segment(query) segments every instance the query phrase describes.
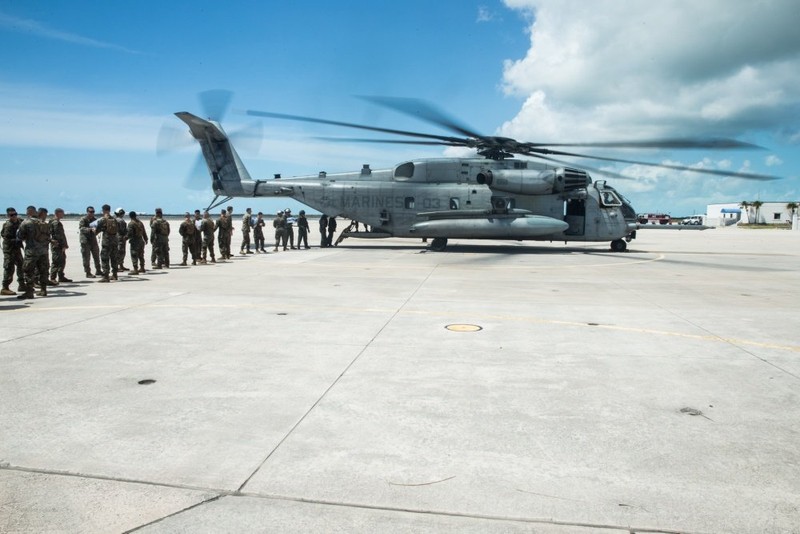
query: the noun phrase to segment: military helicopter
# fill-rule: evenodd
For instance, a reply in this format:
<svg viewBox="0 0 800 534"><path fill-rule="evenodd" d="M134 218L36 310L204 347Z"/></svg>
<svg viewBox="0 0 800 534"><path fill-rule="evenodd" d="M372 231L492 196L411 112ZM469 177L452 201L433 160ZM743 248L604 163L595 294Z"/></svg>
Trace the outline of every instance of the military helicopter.
<svg viewBox="0 0 800 534"><path fill-rule="evenodd" d="M340 216L369 225L370 232L350 232L349 237L408 237L430 239L430 250L444 251L450 238L528 240L578 242L610 241L611 251L624 252L639 227L636 211L624 196L604 180L593 180L589 172L621 177L589 166L573 164L553 157L575 157L643 165L756 180L773 180L775 176L685 167L563 151L552 147L668 149L750 149L762 147L730 139L665 139L592 143L530 143L504 137L480 135L422 100L390 97L362 97L368 101L421 119L452 132L458 136L428 134L324 119L247 109L248 116L315 123L391 134L406 139L332 139L349 141L454 146L476 149L477 157L420 159L402 162L389 169L373 169L366 163L359 171L284 178L277 174L270 180L252 179L218 120L202 118L184 111L174 114L188 126L191 136L199 143L215 195L209 210L236 197L289 197L329 216ZM536 159L515 159L519 155Z"/></svg>

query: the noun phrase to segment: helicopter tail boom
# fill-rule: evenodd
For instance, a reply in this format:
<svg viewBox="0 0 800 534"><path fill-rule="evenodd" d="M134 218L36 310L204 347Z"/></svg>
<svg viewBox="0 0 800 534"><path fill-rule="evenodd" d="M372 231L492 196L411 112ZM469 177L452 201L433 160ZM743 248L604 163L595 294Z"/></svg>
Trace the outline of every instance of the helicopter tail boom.
<svg viewBox="0 0 800 534"><path fill-rule="evenodd" d="M200 145L202 150L202 154L211 177L213 190L217 195L242 196L245 192L242 182L247 181L251 183L252 179L232 145L227 135L217 122L203 119L187 112L179 112L174 114L188 126L191 134Z"/></svg>

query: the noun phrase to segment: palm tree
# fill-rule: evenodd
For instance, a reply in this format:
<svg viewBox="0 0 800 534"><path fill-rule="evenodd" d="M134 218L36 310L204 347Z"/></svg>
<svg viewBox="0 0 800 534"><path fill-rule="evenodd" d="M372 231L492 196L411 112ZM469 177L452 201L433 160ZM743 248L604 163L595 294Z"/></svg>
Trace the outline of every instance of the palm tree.
<svg viewBox="0 0 800 534"><path fill-rule="evenodd" d="M791 219L793 220L798 208L800 205L796 202L788 202L786 206L787 209L791 210Z"/></svg>
<svg viewBox="0 0 800 534"><path fill-rule="evenodd" d="M751 203L745 200L741 202L739 206L744 210L747 216L747 220L749 224L751 221L750 213L749 209L751 205Z"/></svg>
<svg viewBox="0 0 800 534"><path fill-rule="evenodd" d="M760 209L763 204L763 202L759 200L755 200L752 204L755 210L755 214L756 224L761 224L760 221Z"/></svg>

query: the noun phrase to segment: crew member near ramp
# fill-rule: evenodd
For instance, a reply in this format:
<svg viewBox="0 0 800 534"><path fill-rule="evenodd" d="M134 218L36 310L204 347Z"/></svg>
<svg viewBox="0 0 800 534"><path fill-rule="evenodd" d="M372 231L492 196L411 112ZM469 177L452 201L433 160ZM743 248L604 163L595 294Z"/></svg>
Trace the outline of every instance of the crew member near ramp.
<svg viewBox="0 0 800 534"><path fill-rule="evenodd" d="M298 220L297 218L298 235L298 239L297 248L300 249L304 245L304 249L309 249L308 241L308 237L309 227L307 218L304 210L300 210Z"/></svg>
<svg viewBox="0 0 800 534"><path fill-rule="evenodd" d="M18 232L21 222L19 217L15 208L8 207L7 212L8 219L3 225L1 233L2 237L3 262L3 275L1 295L7 296L16 295L16 292L10 289L10 285L13 280L14 272L16 271L19 292L24 290L23 260L22 249L22 243L18 238Z"/></svg>

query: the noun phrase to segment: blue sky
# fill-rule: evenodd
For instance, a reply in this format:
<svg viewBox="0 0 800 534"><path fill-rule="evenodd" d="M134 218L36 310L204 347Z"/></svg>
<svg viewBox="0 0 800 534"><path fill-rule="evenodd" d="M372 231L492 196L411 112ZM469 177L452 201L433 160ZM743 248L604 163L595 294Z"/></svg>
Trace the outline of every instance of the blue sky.
<svg viewBox="0 0 800 534"><path fill-rule="evenodd" d="M800 43L788 21L795 19L792 1L767 0L757 11L743 5L733 14L724 2L665 1L652 8L643 2L559 0L455 1L217 2L0 1L0 155L5 163L0 171L4 203L21 208L30 203L76 211L105 203L148 212L158 205L173 213L206 206L211 197L210 190L189 189L183 185L197 155L196 147L157 157L155 144L162 124L182 125L171 113L178 111L202 112L196 94L207 89L226 88L236 95L223 125L230 131L253 121L235 110L258 109L437 133L434 127L356 99L353 95L409 96L429 100L480 132L505 134L526 141L578 141L670 136L723 135L762 144L770 150L751 153L654 153L634 155L647 160L780 174L788 179L764 184L628 166L614 167L635 181L609 180L642 211L703 212L706 203L749 199L796 200L800 197L797 153ZM384 168L411 157L434 157L445 153L437 148L326 143L311 137L361 135L353 131L265 120L261 148L240 151L253 177L356 170L364 163ZM275 200L237 200L233 206L275 211Z"/></svg>

